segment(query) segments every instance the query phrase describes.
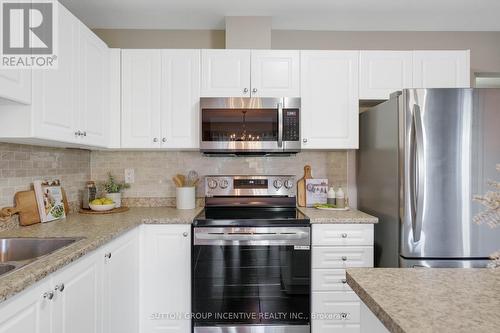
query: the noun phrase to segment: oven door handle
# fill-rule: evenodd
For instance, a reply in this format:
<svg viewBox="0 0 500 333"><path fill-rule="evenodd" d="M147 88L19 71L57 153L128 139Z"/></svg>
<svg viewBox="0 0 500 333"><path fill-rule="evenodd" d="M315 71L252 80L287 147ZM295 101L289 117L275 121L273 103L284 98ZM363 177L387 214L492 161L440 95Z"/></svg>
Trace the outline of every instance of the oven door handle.
<svg viewBox="0 0 500 333"><path fill-rule="evenodd" d="M283 146L283 102L279 102L277 106L278 106L278 148L282 148Z"/></svg>
<svg viewBox="0 0 500 333"><path fill-rule="evenodd" d="M196 239L211 240L236 241L260 241L265 240L278 241L282 240L284 241L305 239L309 237L308 233L302 232L298 232L296 233L281 234L275 233L267 233L257 234L251 233L247 234L239 233L227 233L223 234L215 233L200 233L196 234Z"/></svg>

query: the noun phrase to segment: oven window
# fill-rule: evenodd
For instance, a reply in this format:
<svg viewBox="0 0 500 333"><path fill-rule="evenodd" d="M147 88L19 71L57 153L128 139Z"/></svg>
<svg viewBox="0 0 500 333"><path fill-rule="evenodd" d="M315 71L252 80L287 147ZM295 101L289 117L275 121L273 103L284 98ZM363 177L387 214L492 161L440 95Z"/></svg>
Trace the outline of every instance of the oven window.
<svg viewBox="0 0 500 333"><path fill-rule="evenodd" d="M278 131L278 117L276 109L204 109L202 112L202 135L203 141L277 141Z"/></svg>
<svg viewBox="0 0 500 333"><path fill-rule="evenodd" d="M193 309L195 326L206 326L230 324L250 324L271 325L275 324L294 325L305 325L309 324L310 302L310 252L306 250L295 250L293 246L218 246L194 245L193 250Z"/></svg>

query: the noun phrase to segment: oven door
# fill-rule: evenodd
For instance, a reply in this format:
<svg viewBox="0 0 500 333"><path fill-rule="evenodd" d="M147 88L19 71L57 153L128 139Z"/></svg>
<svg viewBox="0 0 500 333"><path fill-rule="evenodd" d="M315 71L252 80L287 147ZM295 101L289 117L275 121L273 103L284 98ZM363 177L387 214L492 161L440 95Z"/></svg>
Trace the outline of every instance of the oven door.
<svg viewBox="0 0 500 333"><path fill-rule="evenodd" d="M258 332L271 332L310 333L310 288L311 272L310 227L276 227L226 228L194 228L193 237L192 266L192 279L193 333L226 332L243 333Z"/></svg>
<svg viewBox="0 0 500 333"><path fill-rule="evenodd" d="M203 153L272 153L295 152L300 151L299 128L299 120L300 98L202 98L200 102L201 112L201 139L200 148ZM284 124L289 126L284 128Z"/></svg>

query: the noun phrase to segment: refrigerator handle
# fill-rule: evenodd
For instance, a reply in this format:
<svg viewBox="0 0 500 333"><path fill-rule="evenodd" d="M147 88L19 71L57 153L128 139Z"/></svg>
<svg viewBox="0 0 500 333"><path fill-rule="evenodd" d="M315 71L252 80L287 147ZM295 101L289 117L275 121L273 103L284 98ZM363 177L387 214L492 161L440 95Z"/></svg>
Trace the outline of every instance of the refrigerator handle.
<svg viewBox="0 0 500 333"><path fill-rule="evenodd" d="M421 235L423 215L424 187L424 158L423 135L423 128L420 107L415 104L413 109L412 130L411 164L410 165L411 171L410 190L411 198L410 198L413 235L414 242L420 241Z"/></svg>

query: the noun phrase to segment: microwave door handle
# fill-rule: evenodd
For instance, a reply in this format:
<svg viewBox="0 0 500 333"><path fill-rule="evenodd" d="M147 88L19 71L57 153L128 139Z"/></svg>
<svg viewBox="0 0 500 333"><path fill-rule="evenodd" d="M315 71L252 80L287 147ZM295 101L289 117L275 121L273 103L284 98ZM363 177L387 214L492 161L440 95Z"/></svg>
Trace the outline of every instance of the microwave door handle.
<svg viewBox="0 0 500 333"><path fill-rule="evenodd" d="M284 103L280 102L278 104L278 148L282 148L283 146L283 104Z"/></svg>

